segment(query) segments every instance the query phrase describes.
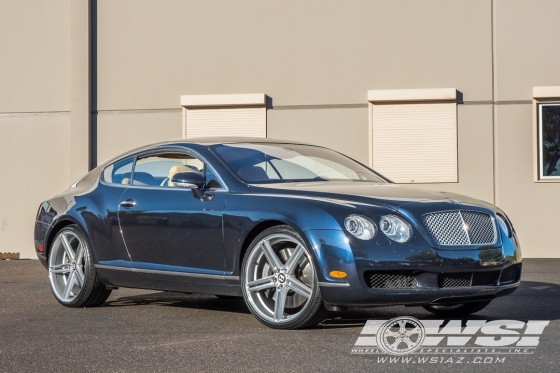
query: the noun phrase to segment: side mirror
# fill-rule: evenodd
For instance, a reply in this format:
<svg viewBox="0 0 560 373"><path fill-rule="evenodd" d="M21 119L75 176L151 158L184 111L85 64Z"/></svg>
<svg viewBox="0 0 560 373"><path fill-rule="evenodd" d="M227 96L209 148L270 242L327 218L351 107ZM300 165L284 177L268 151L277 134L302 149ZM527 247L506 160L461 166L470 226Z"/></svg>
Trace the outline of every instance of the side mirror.
<svg viewBox="0 0 560 373"><path fill-rule="evenodd" d="M205 183L205 179L200 173L192 171L187 172L182 172L174 174L171 179L172 186L183 188L190 189L202 189Z"/></svg>

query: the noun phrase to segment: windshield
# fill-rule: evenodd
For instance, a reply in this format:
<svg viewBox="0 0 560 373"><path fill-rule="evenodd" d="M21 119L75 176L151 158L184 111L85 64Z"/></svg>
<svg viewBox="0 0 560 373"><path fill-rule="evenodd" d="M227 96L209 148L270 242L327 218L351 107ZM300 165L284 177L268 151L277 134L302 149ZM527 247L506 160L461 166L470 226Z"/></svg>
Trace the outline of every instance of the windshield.
<svg viewBox="0 0 560 373"><path fill-rule="evenodd" d="M241 144L216 145L212 148L234 173L247 183L264 183L338 180L339 181L363 181L385 183L383 178L364 166L337 152L324 148L313 146L290 144L276 144L272 143L252 144L245 143Z"/></svg>

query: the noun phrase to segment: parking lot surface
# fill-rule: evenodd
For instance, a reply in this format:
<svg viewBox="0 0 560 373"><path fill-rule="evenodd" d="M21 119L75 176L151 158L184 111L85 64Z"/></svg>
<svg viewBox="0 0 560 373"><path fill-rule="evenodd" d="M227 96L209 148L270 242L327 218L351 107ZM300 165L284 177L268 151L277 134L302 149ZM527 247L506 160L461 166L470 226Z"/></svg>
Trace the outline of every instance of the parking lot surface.
<svg viewBox="0 0 560 373"><path fill-rule="evenodd" d="M438 319L421 308L389 307L352 310L337 314L316 328L293 331L272 330L262 325L249 313L242 299L221 299L211 295L194 295L127 289L115 290L104 306L96 308L69 309L59 305L50 292L45 269L35 260L0 261L0 372L281 372L351 372L355 371L396 372L466 371L519 372L560 372L560 260L525 259L521 288L512 295L494 300L485 310L464 319L499 320L551 320L532 355L507 355L503 361L488 363L472 361L470 354L459 364L455 356L433 355L438 361L420 364L380 361L378 355L356 355L351 351L367 320L384 319L408 315L423 320ZM455 358L454 363L448 362L449 357Z"/></svg>

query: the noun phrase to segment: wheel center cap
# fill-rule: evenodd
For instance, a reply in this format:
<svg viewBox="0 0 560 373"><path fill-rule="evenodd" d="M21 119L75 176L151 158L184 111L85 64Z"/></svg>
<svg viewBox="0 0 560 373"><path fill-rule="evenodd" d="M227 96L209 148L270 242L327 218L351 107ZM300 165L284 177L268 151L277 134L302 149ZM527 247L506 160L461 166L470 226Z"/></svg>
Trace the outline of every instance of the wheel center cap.
<svg viewBox="0 0 560 373"><path fill-rule="evenodd" d="M284 273L280 273L277 278L279 284L280 282L281 284L285 282L286 280L286 275Z"/></svg>
<svg viewBox="0 0 560 373"><path fill-rule="evenodd" d="M76 263L74 262L72 262L70 268L71 266L71 270L75 270L76 268Z"/></svg>

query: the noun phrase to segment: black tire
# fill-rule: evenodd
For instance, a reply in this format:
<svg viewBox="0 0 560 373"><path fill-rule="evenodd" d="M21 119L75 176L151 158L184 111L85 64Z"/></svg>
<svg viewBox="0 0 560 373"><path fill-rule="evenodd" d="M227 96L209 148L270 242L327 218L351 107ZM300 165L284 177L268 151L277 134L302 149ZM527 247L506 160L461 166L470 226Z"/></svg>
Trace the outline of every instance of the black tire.
<svg viewBox="0 0 560 373"><path fill-rule="evenodd" d="M98 276L95 269L91 250L88 239L78 226L74 225L69 225L56 234L49 249L49 274L51 290L59 303L67 307L75 308L82 307L95 307L104 303L111 294L111 290L107 289L105 285ZM57 249L55 245L62 240L61 235L79 240L77 244L83 246L83 256L79 263L74 263L74 273L81 269L83 276L83 282L81 288L74 293L72 299L62 299L60 292L60 285L64 285L64 280L68 281L70 274L65 279L63 274L59 274L51 273L51 261L57 258L51 258L51 255L57 255ZM75 247L74 255L78 253L78 247ZM72 263L66 263L68 267Z"/></svg>
<svg viewBox="0 0 560 373"><path fill-rule="evenodd" d="M423 308L432 313L437 315L444 316L451 316L449 317L458 316L464 316L472 314L480 311L490 304L491 300L486 301L482 301L465 303L452 306L440 307L428 305L423 306Z"/></svg>
<svg viewBox="0 0 560 373"><path fill-rule="evenodd" d="M247 306L256 319L268 327L279 329L299 329L314 326L322 322L327 317L328 312L324 306L317 278L316 271L313 264L312 251L308 249L302 239L290 226L283 225L269 228L259 234L251 243L243 259L241 270L242 276L241 280L243 296ZM313 278L312 285L308 285L308 289L312 289L311 296L306 300L301 309L295 315L289 315L293 318L287 322L281 322L271 321L263 316L262 305L253 304L252 296L247 288L247 282L249 267L250 267L249 258L253 258L258 255L257 250L262 250L259 244L264 238L276 236L274 235L284 235L291 238L304 248L302 263L307 259L307 263L303 265L306 269L311 262L309 272L313 271ZM286 282L286 289L288 289L290 278L288 275ZM300 263L297 268L303 274L302 264ZM269 291L276 292L276 284ZM286 290L288 295L293 290ZM266 258L265 263L270 263ZM294 291L291 296L295 295ZM258 310L260 305L261 311Z"/></svg>

